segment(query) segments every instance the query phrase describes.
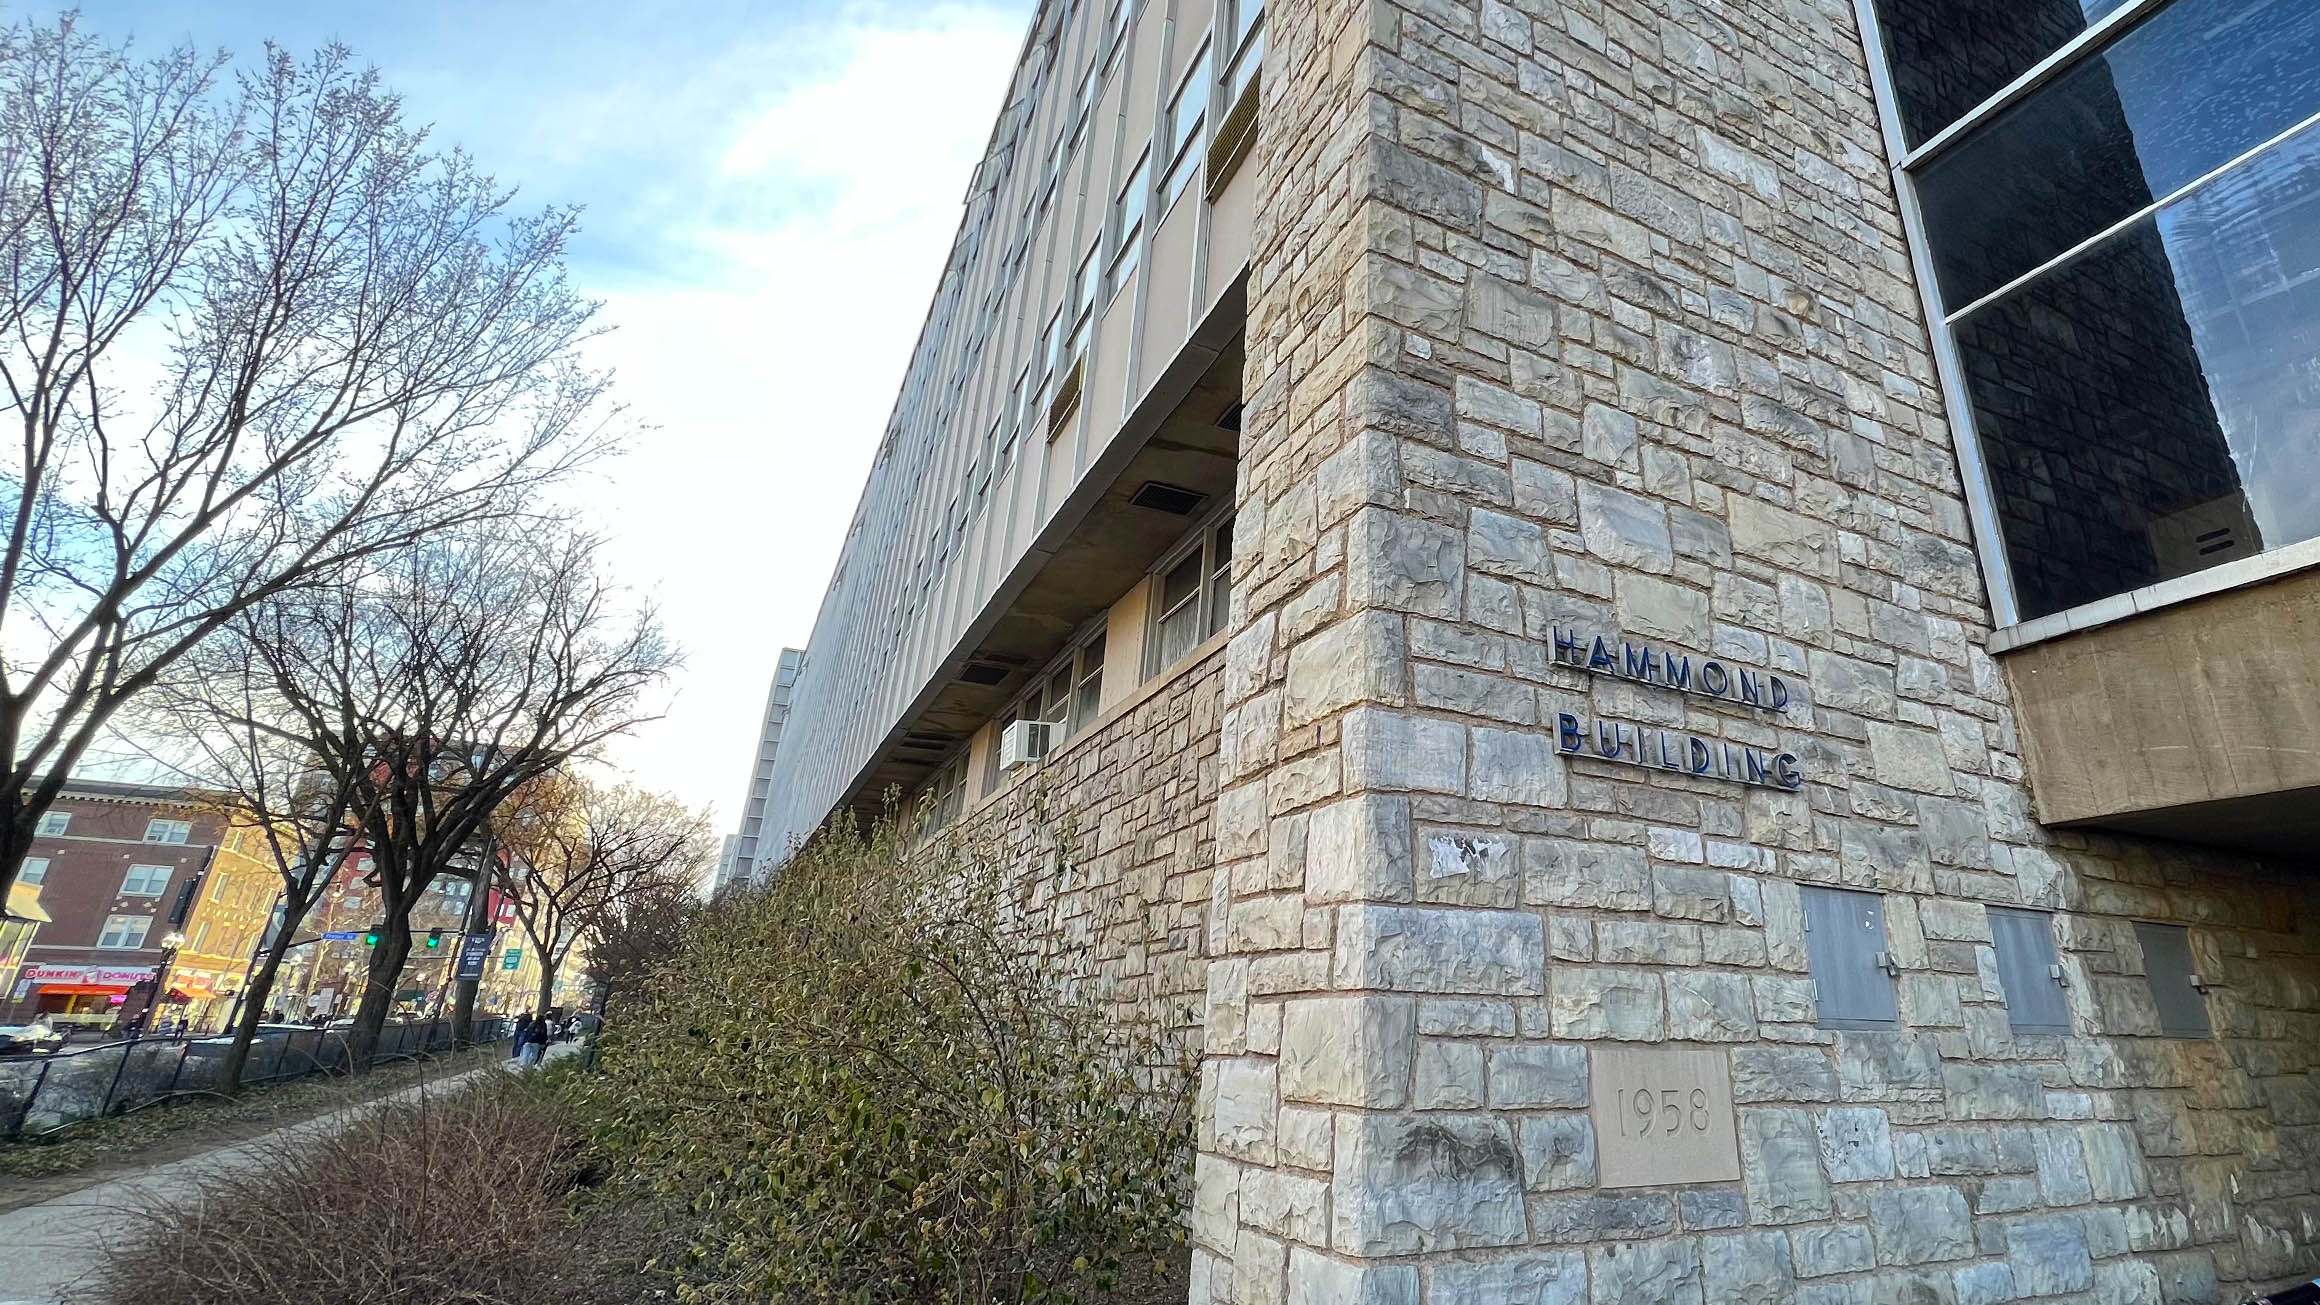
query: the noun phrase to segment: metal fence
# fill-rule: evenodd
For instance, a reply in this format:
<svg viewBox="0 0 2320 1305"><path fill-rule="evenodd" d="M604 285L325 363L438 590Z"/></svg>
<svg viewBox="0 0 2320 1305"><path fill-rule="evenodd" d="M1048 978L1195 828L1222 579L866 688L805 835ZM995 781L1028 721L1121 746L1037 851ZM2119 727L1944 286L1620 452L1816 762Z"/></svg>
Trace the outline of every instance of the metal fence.
<svg viewBox="0 0 2320 1305"><path fill-rule="evenodd" d="M44 1055L0 1058L0 1121L10 1139L45 1135L84 1121L219 1091L232 1039L230 1034L204 1036L138 1037ZM351 1058L343 1029L263 1026L252 1042L243 1077L244 1087L349 1071ZM374 1064L411 1059L452 1048L452 1023L440 1020L386 1024L371 1058ZM510 1019L481 1016L474 1021L473 1042L483 1046L512 1036Z"/></svg>

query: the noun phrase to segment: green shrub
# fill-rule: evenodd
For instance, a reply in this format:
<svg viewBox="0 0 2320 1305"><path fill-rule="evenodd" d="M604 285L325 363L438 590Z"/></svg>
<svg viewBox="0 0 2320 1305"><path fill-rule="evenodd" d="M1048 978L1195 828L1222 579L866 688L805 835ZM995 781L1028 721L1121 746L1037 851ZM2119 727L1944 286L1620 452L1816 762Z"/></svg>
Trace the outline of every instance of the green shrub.
<svg viewBox="0 0 2320 1305"><path fill-rule="evenodd" d="M1182 1281L1161 1285L1181 1254L1194 1077L1189 1062L1055 958L1037 956L996 856L973 844L913 858L888 825L864 837L842 828L791 860L768 888L716 902L690 923L678 955L606 1034L602 1072L580 1088L612 1176L609 1192L633 1211L660 1210L682 1247L660 1265L688 1301L1010 1302L1181 1298Z"/></svg>

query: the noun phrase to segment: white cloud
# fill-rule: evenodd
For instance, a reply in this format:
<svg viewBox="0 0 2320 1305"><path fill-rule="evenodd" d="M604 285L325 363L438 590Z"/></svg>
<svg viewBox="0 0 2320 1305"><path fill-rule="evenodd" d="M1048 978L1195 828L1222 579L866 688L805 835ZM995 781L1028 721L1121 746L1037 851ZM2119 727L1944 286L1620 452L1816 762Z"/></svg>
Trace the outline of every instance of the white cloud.
<svg viewBox="0 0 2320 1305"><path fill-rule="evenodd" d="M685 282L607 292L606 318L618 326L598 355L620 372L620 398L657 427L589 496L611 530L612 563L648 592L689 657L668 715L623 743L612 760L639 781L697 804L714 802L722 827L734 822L777 649L805 641L960 215L965 186L989 134L1022 34L1020 13L945 6L903 22L884 14L821 30L816 48L789 51L787 66L816 68L734 123L701 195L639 199L702 216L665 237L691 248L661 265L708 269Z"/></svg>

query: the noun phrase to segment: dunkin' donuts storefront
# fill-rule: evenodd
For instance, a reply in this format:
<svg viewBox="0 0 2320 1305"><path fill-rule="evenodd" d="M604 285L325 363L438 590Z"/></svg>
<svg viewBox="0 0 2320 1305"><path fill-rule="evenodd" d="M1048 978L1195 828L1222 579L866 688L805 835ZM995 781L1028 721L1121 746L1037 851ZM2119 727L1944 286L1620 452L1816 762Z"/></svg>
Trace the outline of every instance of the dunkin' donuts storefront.
<svg viewBox="0 0 2320 1305"><path fill-rule="evenodd" d="M120 967L89 964L37 964L25 966L19 975L14 996L33 999L30 1014L45 1017L54 1026L110 1027L132 987L155 977L153 967Z"/></svg>

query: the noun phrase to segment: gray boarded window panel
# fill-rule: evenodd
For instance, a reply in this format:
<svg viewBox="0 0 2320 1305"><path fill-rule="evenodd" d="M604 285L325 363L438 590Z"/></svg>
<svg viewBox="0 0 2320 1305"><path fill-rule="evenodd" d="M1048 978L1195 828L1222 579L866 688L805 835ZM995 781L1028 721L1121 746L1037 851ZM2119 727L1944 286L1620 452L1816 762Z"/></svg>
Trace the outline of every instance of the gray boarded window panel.
<svg viewBox="0 0 2320 1305"><path fill-rule="evenodd" d="M2192 984L2195 971L2186 929L2182 926L2137 922L2134 927L2144 955L2146 979L2158 1012L2161 1034L2170 1037L2207 1038L2212 1031L2204 995Z"/></svg>
<svg viewBox="0 0 2320 1305"><path fill-rule="evenodd" d="M1889 1029L1899 1024L1893 980L1882 963L1888 948L1882 899L1878 894L1806 886L1802 889L1809 957L1818 999L1820 1027L1839 1029Z"/></svg>
<svg viewBox="0 0 2320 1305"><path fill-rule="evenodd" d="M2019 1034L2070 1034L2070 1016L2064 989L2054 973L2059 961L2054 947L2051 915L2043 912L1992 907L1988 913L2005 1005L2013 1031Z"/></svg>

